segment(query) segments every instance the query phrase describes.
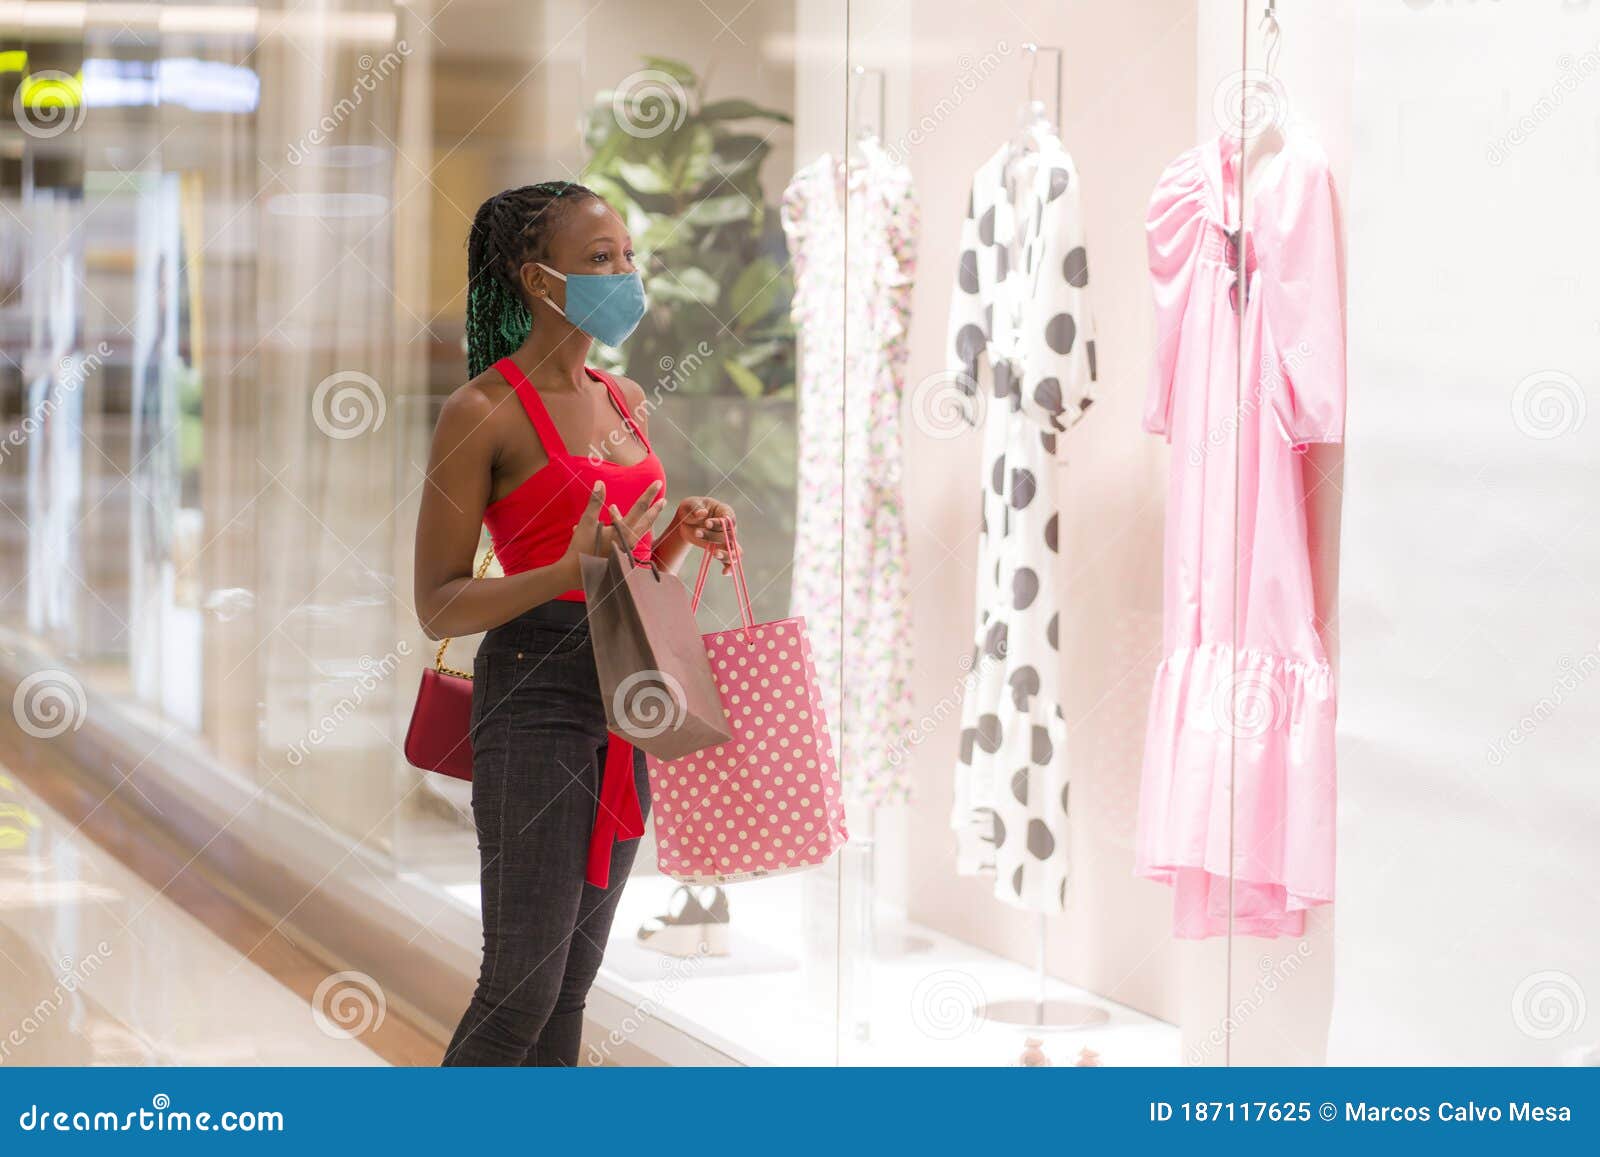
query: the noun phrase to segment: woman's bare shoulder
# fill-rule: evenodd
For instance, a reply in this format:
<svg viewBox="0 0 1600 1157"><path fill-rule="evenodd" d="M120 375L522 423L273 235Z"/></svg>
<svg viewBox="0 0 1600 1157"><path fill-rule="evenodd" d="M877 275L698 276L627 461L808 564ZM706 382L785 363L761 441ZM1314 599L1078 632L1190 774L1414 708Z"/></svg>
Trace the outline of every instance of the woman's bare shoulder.
<svg viewBox="0 0 1600 1157"><path fill-rule="evenodd" d="M503 377L491 369L456 388L443 402L440 409L437 426L440 432L451 434L456 441L468 441L475 435L485 435L492 427L507 400L515 396Z"/></svg>
<svg viewBox="0 0 1600 1157"><path fill-rule="evenodd" d="M647 417L651 407L646 406L646 395L642 386L632 379L619 375L614 375L614 379L622 396L630 411L641 416Z"/></svg>

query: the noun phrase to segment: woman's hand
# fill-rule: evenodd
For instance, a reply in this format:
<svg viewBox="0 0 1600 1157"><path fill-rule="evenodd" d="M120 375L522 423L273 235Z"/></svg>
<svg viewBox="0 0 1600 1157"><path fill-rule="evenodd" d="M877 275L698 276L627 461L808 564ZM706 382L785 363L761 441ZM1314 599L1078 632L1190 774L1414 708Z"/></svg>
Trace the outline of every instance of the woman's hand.
<svg viewBox="0 0 1600 1157"><path fill-rule="evenodd" d="M584 511L575 528L561 563L574 578L573 587L582 586L581 568L577 559L580 554L608 556L613 543L617 543L625 551L652 527L664 503L659 497L663 485L658 481L651 484L625 514L610 505L611 525L602 525L599 520L600 510L606 506L604 482L596 482ZM624 528L626 544L619 542L615 528L619 524Z"/></svg>
<svg viewBox="0 0 1600 1157"><path fill-rule="evenodd" d="M711 497L690 497L681 502L675 515L669 533L676 533L684 543L710 552L715 559L722 563L724 575L731 571L736 545L729 548L735 527L735 514L729 505Z"/></svg>

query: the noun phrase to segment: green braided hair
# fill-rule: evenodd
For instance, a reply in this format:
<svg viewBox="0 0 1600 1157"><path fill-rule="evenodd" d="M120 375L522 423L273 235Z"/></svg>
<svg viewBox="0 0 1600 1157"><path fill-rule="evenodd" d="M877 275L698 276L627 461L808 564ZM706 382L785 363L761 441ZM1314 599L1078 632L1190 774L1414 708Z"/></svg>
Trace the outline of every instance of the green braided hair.
<svg viewBox="0 0 1600 1157"><path fill-rule="evenodd" d="M598 195L581 184L564 181L549 181L505 191L487 199L477 210L468 237L468 289L466 331L469 377L476 377L521 346L532 328L533 317L520 289L519 270L525 262L545 259L548 241L567 206Z"/></svg>

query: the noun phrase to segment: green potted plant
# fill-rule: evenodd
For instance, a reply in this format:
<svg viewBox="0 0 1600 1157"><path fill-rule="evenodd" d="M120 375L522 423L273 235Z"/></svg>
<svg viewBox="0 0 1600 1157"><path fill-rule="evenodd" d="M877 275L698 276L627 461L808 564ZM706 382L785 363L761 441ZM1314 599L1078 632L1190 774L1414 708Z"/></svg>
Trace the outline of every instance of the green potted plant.
<svg viewBox="0 0 1600 1157"><path fill-rule="evenodd" d="M663 366L678 367L705 341L714 353L700 356L673 387L675 393L738 395L753 399L794 395L794 335L790 317L793 283L777 208L768 202L760 180L774 126L792 124L790 116L743 99L704 100L700 79L684 63L646 56L644 69L631 75L620 88L600 93L586 120L585 139L590 152L583 179L613 205L629 225L652 307L624 351L609 351L619 371L645 384L658 380Z"/></svg>
<svg viewBox="0 0 1600 1157"><path fill-rule="evenodd" d="M794 286L777 206L770 202L760 180L774 130L792 123L789 115L740 98L707 100L702 80L683 62L646 56L642 68L614 89L599 93L583 127L590 156L582 177L622 215L632 235L651 307L623 350L595 349L597 361L641 383L653 407L652 436L677 493L717 493L740 510L750 589L766 615L788 613L788 567L793 548L795 477L795 337L790 315ZM734 606L719 583L710 609L726 617Z"/></svg>

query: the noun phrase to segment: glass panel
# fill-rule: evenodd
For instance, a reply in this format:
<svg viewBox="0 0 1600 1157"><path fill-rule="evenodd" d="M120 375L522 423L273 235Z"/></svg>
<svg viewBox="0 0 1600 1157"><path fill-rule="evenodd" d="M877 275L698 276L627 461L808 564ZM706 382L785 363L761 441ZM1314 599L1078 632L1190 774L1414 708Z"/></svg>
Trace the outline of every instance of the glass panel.
<svg viewBox="0 0 1600 1157"><path fill-rule="evenodd" d="M1170 821L1164 764L1140 819L1146 740L1171 654L1193 650L1192 624L1163 623L1163 523L1193 503L1167 465L1185 463L1191 446L1169 425L1166 387L1183 316L1153 311L1146 207L1201 197L1195 141L1215 153L1218 95L1242 71L1238 4L934 4L857 0L851 4L852 144L861 190L850 198L847 415L858 440L845 446L843 744L854 835L846 867L841 1057L849 1063L1050 1064L1222 1063L1226 937L1198 946L1175 940L1172 876L1189 865L1161 835ZM1226 490L1205 530L1219 559L1232 556L1232 454L1217 452L1210 472ZM1159 255L1168 264L1197 257L1225 271L1224 249L1187 227L1173 245L1205 242L1204 252ZM1213 374L1212 412L1231 413L1237 374L1231 357ZM1226 856L1218 860L1215 893L1226 904ZM1212 816L1225 828L1224 795Z"/></svg>
<svg viewBox="0 0 1600 1157"><path fill-rule="evenodd" d="M595 20L586 5L502 6L460 3L442 8L422 56L430 96L410 131L432 158L420 196L431 219L425 248L428 388L403 468L414 504L438 402L467 376L461 349L465 300L460 254L475 206L500 189L551 178L582 181L605 197L630 228L651 306L641 326L618 351L596 345L592 363L629 377L645 391L650 439L665 468L671 498L712 495L735 508L755 620L776 621L789 615L801 463L794 326L794 275L780 209L799 153L836 147L843 106L843 5L760 0L754 4L626 4ZM646 835L617 912L593 1009L602 1028L588 1043L587 1062L631 1063L645 1053L682 1062L724 1056L746 1061L828 1065L835 1060L837 879L827 871L687 890L658 870L654 831ZM402 771L418 788L401 817L401 861L476 909L478 860L466 820L466 786ZM699 618L706 629L740 625L733 583L713 574ZM816 363L837 357L837 313L813 319ZM490 49L480 34L489 9L520 32ZM810 512L830 536L838 533L837 499ZM803 464L813 474L838 475L824 449ZM460 640L451 652L470 656L474 640ZM661 1023L684 1041L662 1044Z"/></svg>
<svg viewBox="0 0 1600 1157"><path fill-rule="evenodd" d="M810 372L839 380L842 312L837 302L806 307L796 293L801 260L787 210L795 195L796 168L818 150L839 151L843 108L844 4L759 0L754 4L639 5L590 33L579 84L591 107L581 173L615 205L623 204L645 257L652 314L626 347L621 369L652 392L652 434L677 494L713 495L735 507L755 622L788 618L798 597L796 565L815 543L836 541L840 519L837 448L807 432L837 424L840 399L801 395L796 386L802 359ZM806 1065L836 1063L838 875L833 867L688 890L659 870L648 837L619 912L607 957L606 976L645 1009L742 1061ZM729 854L719 859L719 871L748 872L779 832L730 829ZM741 624L733 583L714 575L700 619L706 629ZM752 755L740 775L776 773L765 757ZM829 631L828 611L817 607L809 615L813 633ZM795 789L776 774L764 790L768 798ZM598 1046L616 1057L619 1031ZM796 340L802 320L810 341Z"/></svg>
<svg viewBox="0 0 1600 1157"><path fill-rule="evenodd" d="M0 471L15 519L1 614L72 667L57 676L121 695L162 722L242 752L255 751L255 696L244 678L230 681L250 710L234 718L204 688L250 651L225 658L205 624L238 620L255 602L253 584L227 582L216 537L234 531L216 485L223 454L205 398L249 376L255 328L237 328L239 269L248 267L250 244L220 227L236 210L242 181L254 185L253 147L258 94L256 70L233 62L246 38L212 34L204 16L184 34L164 38L156 10L105 20L89 5L77 25L57 19L24 22L5 36L0 78L8 112L22 132L6 136L0 175L6 206L0 317L6 413L16 424Z"/></svg>
<svg viewBox="0 0 1600 1157"><path fill-rule="evenodd" d="M794 268L781 207L800 160L843 151L845 4L774 0L610 5L462 0L434 5L347 0L303 12L290 5L51 6L50 20L23 20L0 41L0 96L25 131L0 137L0 412L16 435L0 457L8 550L0 556L0 617L56 665L51 672L167 735L146 753L154 762L194 743L236 794L230 822L274 856L325 855L328 887L356 887L412 938L452 939L475 960L479 864L467 785L411 769L400 751L420 669L434 660L412 605L414 528L432 431L444 399L466 380L464 247L476 207L496 191L548 179L586 180L627 219L644 270L651 312L619 352L596 347L593 361L639 383L673 498L713 495L736 509L756 620L790 615L802 484L821 493L806 504L811 536L837 542L839 458L825 437L801 455L806 424L838 428L824 396L799 413ZM759 880L731 890L731 931L709 889L698 897L720 918L694 932L716 951L671 955L658 932L684 914L646 836L593 1001L595 1061L717 1058L832 1064L837 1058L837 869ZM807 314L811 373L842 381L841 303ZM702 615L707 627L739 623L732 582L713 576ZM256 879L240 882L292 921L299 897ZM476 639L455 640L445 661L468 667ZM828 631L825 608L811 608L813 630Z"/></svg>
<svg viewBox="0 0 1600 1157"><path fill-rule="evenodd" d="M1237 415L1229 448L1234 458L1239 535L1234 562L1232 669L1223 703L1229 744L1231 878L1225 931L1231 937L1226 1053L1230 1063L1314 1063L1320 1059L1314 1039L1332 978L1324 905L1333 892L1334 726L1335 681L1329 655L1336 638L1336 572L1345 350L1340 328L1342 247L1336 223L1342 177L1320 139L1315 106L1300 107L1284 49L1304 38L1293 59L1337 58L1339 27L1299 5L1270 13L1258 3L1246 8L1247 67L1230 99L1234 111L1227 153L1242 206L1242 227L1231 253L1234 284L1246 287L1240 316ZM1273 1034L1266 1008L1299 1007L1302 1019ZM1349 80L1327 67L1330 84Z"/></svg>
<svg viewBox="0 0 1600 1157"><path fill-rule="evenodd" d="M1258 735L1241 739L1235 773L1236 912L1256 894L1246 851L1271 844L1290 896L1310 905L1304 934L1261 942L1236 921L1231 1001L1234 1063L1594 1064L1598 1039L1585 1000L1600 986L1600 943L1591 923L1566 918L1574 884L1600 873L1592 832L1600 813L1593 777L1597 616L1590 578L1599 559L1591 514L1599 435L1586 413L1595 388L1593 287L1594 223L1600 15L1592 4L1388 3L1350 8L1279 2L1281 37L1268 84L1273 103L1248 154L1251 234L1261 243L1261 291L1271 337L1261 357L1269 409L1308 450L1294 457L1295 502L1274 543L1265 518L1240 540L1240 561L1257 571L1282 545L1312 586L1278 585L1286 646L1315 626L1337 677L1338 729L1320 695L1320 655L1306 648L1262 694ZM1282 798L1250 790L1247 745L1273 756ZM1252 67L1266 68L1269 28L1251 42ZM1261 433L1282 454L1284 435ZM1253 35L1263 11L1251 0Z"/></svg>
<svg viewBox="0 0 1600 1157"><path fill-rule="evenodd" d="M6 138L5 324L8 412L22 421L3 471L29 529L4 614L65 666L54 677L106 694L155 732L220 762L242 795L228 810L242 824L273 822L272 797L342 840L387 854L399 800L389 722L400 710L394 677L411 645L396 642L394 511L404 479L393 472L399 425L385 416L394 377L394 156L384 145L398 134L399 86L382 84L402 58L393 6L370 3L326 7L316 20L279 22L260 10L209 6L54 6L5 43L0 78L22 133ZM345 144L316 152L307 141L334 130ZM171 758L165 739L145 752L146 761Z"/></svg>

